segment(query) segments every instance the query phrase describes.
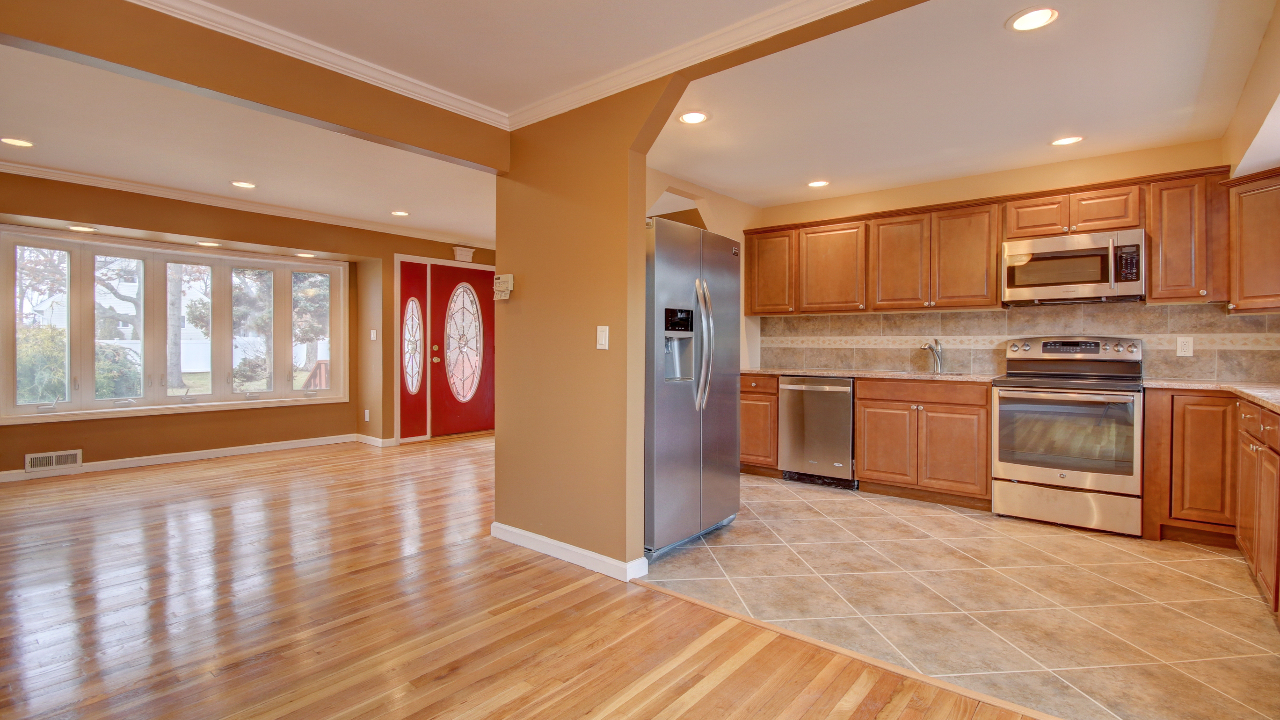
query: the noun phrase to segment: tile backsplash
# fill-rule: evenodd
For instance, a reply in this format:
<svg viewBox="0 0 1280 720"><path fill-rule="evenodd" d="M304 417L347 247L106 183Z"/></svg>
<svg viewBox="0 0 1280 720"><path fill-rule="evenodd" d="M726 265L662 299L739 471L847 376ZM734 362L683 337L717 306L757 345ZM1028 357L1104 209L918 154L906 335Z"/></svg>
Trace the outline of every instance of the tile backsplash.
<svg viewBox="0 0 1280 720"><path fill-rule="evenodd" d="M1003 374L1005 345L1009 339L1047 335L1078 335L1140 338L1145 342L1144 374L1151 378L1248 382L1280 382L1280 315L1228 315L1223 305L1149 305L1141 303L1119 303L1016 307L998 310L761 317L761 367L781 368L930 371L930 354L920 346L937 338L942 343L943 372ZM1194 354L1188 358L1175 355L1177 337L1194 337Z"/></svg>

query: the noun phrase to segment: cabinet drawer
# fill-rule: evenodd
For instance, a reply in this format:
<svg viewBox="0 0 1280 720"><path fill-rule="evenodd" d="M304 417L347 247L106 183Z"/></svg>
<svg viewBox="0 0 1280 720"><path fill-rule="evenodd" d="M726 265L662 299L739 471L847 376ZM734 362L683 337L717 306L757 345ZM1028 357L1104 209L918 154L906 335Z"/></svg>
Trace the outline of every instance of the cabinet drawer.
<svg viewBox="0 0 1280 720"><path fill-rule="evenodd" d="M947 382L874 380L858 380L856 384L857 399L895 401L913 403L928 403L987 406L990 394L990 386L982 384Z"/></svg>
<svg viewBox="0 0 1280 720"><path fill-rule="evenodd" d="M1239 411L1237 418L1239 429L1248 433L1258 439L1263 439L1262 426L1262 410L1257 406L1241 399L1237 404Z"/></svg>
<svg viewBox="0 0 1280 720"><path fill-rule="evenodd" d="M1261 438L1265 443L1275 450L1280 451L1280 415L1268 410L1263 410L1262 415L1262 430L1263 434Z"/></svg>
<svg viewBox="0 0 1280 720"><path fill-rule="evenodd" d="M778 377L766 375L750 375L744 374L740 376L740 389L742 393L771 394L776 395L778 391Z"/></svg>

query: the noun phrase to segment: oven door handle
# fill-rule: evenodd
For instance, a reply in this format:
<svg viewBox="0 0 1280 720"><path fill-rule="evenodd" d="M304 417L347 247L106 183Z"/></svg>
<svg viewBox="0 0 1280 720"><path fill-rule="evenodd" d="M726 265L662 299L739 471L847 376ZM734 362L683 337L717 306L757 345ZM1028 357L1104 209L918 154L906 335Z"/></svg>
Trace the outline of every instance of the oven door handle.
<svg viewBox="0 0 1280 720"><path fill-rule="evenodd" d="M1001 398L1048 400L1064 400L1080 402L1090 402L1114 404L1118 403L1131 404L1135 402L1134 396L1126 394L1111 395L1047 392L1033 392L1000 390L998 394Z"/></svg>

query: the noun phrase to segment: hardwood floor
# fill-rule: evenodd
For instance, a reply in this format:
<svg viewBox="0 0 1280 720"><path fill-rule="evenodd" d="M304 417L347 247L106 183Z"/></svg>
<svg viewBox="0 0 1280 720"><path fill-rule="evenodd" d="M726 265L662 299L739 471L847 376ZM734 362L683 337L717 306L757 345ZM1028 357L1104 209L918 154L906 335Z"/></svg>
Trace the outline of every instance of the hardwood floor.
<svg viewBox="0 0 1280 720"><path fill-rule="evenodd" d="M837 718L1017 720L1020 713L970 697L680 598L607 578L570 564L491 538L493 438L473 437L384 449L348 444L0 485L0 718L232 718L239 720L346 718Z"/></svg>

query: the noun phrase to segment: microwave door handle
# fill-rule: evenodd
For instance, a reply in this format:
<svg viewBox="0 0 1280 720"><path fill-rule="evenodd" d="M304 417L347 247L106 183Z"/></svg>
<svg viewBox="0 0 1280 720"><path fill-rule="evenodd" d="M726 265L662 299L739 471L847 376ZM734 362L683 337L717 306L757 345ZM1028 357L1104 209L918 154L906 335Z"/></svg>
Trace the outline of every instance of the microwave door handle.
<svg viewBox="0 0 1280 720"><path fill-rule="evenodd" d="M1116 289L1115 259L1115 237L1113 233L1109 238L1108 267L1110 289Z"/></svg>
<svg viewBox="0 0 1280 720"><path fill-rule="evenodd" d="M1002 398L1070 401L1115 404L1131 404L1135 401L1133 395L1111 395L1045 392L1028 392L1000 390L998 394Z"/></svg>

